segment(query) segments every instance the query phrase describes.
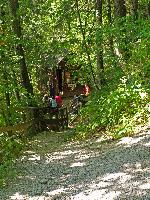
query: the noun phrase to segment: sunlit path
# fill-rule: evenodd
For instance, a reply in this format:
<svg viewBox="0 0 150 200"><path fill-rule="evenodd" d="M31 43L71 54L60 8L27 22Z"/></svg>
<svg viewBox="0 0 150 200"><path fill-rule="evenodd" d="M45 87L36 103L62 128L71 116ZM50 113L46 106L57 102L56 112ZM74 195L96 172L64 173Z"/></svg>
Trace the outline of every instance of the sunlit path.
<svg viewBox="0 0 150 200"><path fill-rule="evenodd" d="M83 142L63 142L63 133L49 133L41 134L35 138L34 144L31 144L30 150L26 151L22 157L18 161L15 167L17 169L18 175L7 187L0 190L0 199L5 200L11 199L14 200L55 200L59 199L74 200L101 200L130 199L143 200L150 199L150 133L148 127L142 131L135 137L125 137L118 141L107 143L109 144L100 144L99 140L94 140Z"/></svg>

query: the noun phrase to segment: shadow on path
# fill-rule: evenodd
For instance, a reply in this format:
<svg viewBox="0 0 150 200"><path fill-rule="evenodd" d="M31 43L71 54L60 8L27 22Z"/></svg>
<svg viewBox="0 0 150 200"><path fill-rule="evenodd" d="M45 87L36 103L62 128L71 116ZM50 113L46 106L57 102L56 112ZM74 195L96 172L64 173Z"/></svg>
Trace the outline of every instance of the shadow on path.
<svg viewBox="0 0 150 200"><path fill-rule="evenodd" d="M83 200L103 200L107 199L111 200L115 199L142 200L150 199L150 132L148 127L135 137L125 137L120 140L106 144L99 143L98 140L94 140L83 142L63 142L63 133L44 133L37 136L31 145L30 150L26 151L22 157L18 161L15 166L18 174L15 180L12 180L8 186L0 190L0 199L5 200L9 199L24 200L56 200L60 199Z"/></svg>

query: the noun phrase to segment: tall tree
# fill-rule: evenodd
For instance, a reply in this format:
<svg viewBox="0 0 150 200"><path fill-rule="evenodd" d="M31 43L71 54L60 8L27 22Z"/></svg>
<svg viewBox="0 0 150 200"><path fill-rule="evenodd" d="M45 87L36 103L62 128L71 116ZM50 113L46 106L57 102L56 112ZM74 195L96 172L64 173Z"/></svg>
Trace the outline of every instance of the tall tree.
<svg viewBox="0 0 150 200"><path fill-rule="evenodd" d="M132 0L132 12L135 19L139 18L138 17L138 0Z"/></svg>
<svg viewBox="0 0 150 200"><path fill-rule="evenodd" d="M78 0L76 0L76 6L78 18L80 27L81 34L83 39L83 45L85 49L85 53L87 54L88 64L90 68L91 75L92 77L93 83L97 89L99 89L98 85L97 85L95 76L93 68L91 59L89 50L86 40L85 32L82 24L81 14L80 13L79 4Z"/></svg>
<svg viewBox="0 0 150 200"><path fill-rule="evenodd" d="M125 0L114 0L115 10L115 16L118 17L126 17L126 9Z"/></svg>
<svg viewBox="0 0 150 200"><path fill-rule="evenodd" d="M23 85L26 90L28 94L33 95L33 88L29 78L28 71L25 58L25 54L22 43L22 35L20 19L19 10L19 4L18 0L9 0L9 4L13 21L12 27L13 27L14 32L19 40L19 42L16 47L16 50L19 57L20 67L21 74L22 80Z"/></svg>
<svg viewBox="0 0 150 200"><path fill-rule="evenodd" d="M149 18L150 16L150 1L147 5L147 13L149 14L147 14Z"/></svg>
<svg viewBox="0 0 150 200"><path fill-rule="evenodd" d="M5 118L6 125L10 125L11 123L11 114L9 108L11 103L10 100L9 86L8 79L8 74L6 69L5 60L5 54L3 48L4 48L3 46L4 44L3 43L1 44L2 46L1 58L2 64L1 62L2 68L2 76L5 89L5 96L6 110L6 114L5 116L4 114ZM2 5L0 10L0 12L1 10L0 15L2 19L2 28L1 30L2 32L3 37L4 35L5 30L4 26L5 28L5 23L4 21L5 17L5 13L3 5Z"/></svg>
<svg viewBox="0 0 150 200"><path fill-rule="evenodd" d="M117 32L117 39L116 39L118 44L118 48L119 56L123 58L126 62L129 58L129 51L128 46L127 31L125 26L126 18L126 11L127 13L126 7L125 0L114 0L115 19L116 19L117 24L117 28L119 32L119 35Z"/></svg>
<svg viewBox="0 0 150 200"><path fill-rule="evenodd" d="M101 85L104 84L105 80L104 82L104 69L103 54L103 39L102 24L102 12L103 4L103 0L96 0L96 4L97 12L98 13L97 16L98 31L97 38L97 64L98 74L99 72L100 83Z"/></svg>
<svg viewBox="0 0 150 200"><path fill-rule="evenodd" d="M111 0L107 0L107 15L108 19L109 27L112 28L112 22L113 24L112 17L112 11L111 4ZM110 34L109 41L109 45L111 52L112 56L114 56L114 50L113 37L111 33Z"/></svg>

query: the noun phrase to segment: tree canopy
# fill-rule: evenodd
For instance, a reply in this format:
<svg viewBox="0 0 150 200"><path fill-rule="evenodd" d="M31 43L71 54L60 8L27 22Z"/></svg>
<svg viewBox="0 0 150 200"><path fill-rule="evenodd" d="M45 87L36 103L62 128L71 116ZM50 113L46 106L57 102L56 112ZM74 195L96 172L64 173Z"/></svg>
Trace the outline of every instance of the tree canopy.
<svg viewBox="0 0 150 200"><path fill-rule="evenodd" d="M49 79L49 70L58 68L57 56L64 57L67 53L67 60L70 64L80 66L80 83L88 83L92 88L92 92L88 106L83 111L83 119L85 126L79 126L79 132L84 129L91 130L99 130L103 129L115 132L117 137L123 133L130 132L133 125L142 122L147 119L149 108L149 88L150 66L150 0L108 0L104 1L100 0L85 1L79 0L50 0L44 1L28 0L6 0L0 3L0 34L1 32L0 42L0 127L13 125L23 120L23 113L18 112L18 108L36 105L40 105L42 101L43 89L47 87L47 82ZM88 118L88 125L85 123ZM90 113L93 113L91 117Z"/></svg>

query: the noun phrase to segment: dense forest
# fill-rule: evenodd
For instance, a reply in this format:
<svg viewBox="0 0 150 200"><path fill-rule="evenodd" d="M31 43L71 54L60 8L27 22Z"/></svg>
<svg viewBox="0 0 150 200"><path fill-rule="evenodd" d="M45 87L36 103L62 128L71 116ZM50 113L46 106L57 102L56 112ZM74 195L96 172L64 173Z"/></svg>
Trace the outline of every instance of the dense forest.
<svg viewBox="0 0 150 200"><path fill-rule="evenodd" d="M80 66L79 74L80 78L79 83L88 83L91 87L91 93L86 107L81 110L81 116L77 130L76 137L78 138L91 134L104 132L116 138L119 138L127 134L132 134L134 127L147 121L149 110L149 88L150 66L150 0L108 0L104 1L100 0L85 1L79 0L50 0L46 1L38 0L4 0L0 4L0 61L0 127L5 127L14 125L24 120L24 113L20 108L31 106L39 106L42 102L43 91L47 89L47 83L49 79L49 70L57 68L57 57L67 55L67 59L70 64ZM13 136L10 132L6 132L1 129L0 142L0 162L9 161L20 150L22 146L19 138Z"/></svg>

